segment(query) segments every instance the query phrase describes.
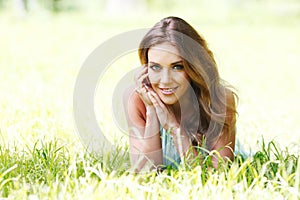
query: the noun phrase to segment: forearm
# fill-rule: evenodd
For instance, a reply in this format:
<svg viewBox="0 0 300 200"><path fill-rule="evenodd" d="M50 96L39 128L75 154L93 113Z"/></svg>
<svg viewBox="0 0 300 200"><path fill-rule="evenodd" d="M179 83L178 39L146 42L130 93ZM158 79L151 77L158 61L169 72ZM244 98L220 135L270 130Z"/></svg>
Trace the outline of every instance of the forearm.
<svg viewBox="0 0 300 200"><path fill-rule="evenodd" d="M140 130L138 134L135 134L135 138L131 137L131 163L133 167L139 171L146 168L152 168L158 165L162 164L162 157L161 142L159 130L159 122L156 115L154 108L150 107L147 107L146 112L146 123L144 128Z"/></svg>
<svg viewBox="0 0 300 200"><path fill-rule="evenodd" d="M155 137L159 144L160 142L160 133L159 135L160 124L154 107L152 106L147 106L146 109L146 122L145 129L143 137L143 139L147 139L150 138Z"/></svg>

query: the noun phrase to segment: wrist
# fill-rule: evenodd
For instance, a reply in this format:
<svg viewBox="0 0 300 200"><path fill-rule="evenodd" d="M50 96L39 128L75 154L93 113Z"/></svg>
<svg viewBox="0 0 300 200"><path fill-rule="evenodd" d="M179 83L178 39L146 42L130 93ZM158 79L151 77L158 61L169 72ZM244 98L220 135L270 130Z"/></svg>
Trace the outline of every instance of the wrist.
<svg viewBox="0 0 300 200"><path fill-rule="evenodd" d="M148 116L152 115L156 115L156 111L154 106L152 105L147 105L146 108L146 115Z"/></svg>
<svg viewBox="0 0 300 200"><path fill-rule="evenodd" d="M153 113L151 112L156 112L155 109L156 108L152 105L147 105L146 108L146 113L150 112Z"/></svg>
<svg viewBox="0 0 300 200"><path fill-rule="evenodd" d="M181 130L180 132L180 127L178 126L170 126L170 128L168 128L167 132L171 135L173 136L176 135L180 134Z"/></svg>
<svg viewBox="0 0 300 200"><path fill-rule="evenodd" d="M173 122L175 123L171 123L167 126L170 128L167 128L173 131L177 130L178 129L179 131L180 127L180 123L179 125L177 121Z"/></svg>
<svg viewBox="0 0 300 200"><path fill-rule="evenodd" d="M151 105L147 104L146 106L146 110L151 110L155 109L154 105L152 103Z"/></svg>
<svg viewBox="0 0 300 200"><path fill-rule="evenodd" d="M187 137L186 133L182 130L180 126L178 126L168 129L170 130L169 132L173 138L177 138L177 139L181 138L182 139L186 137Z"/></svg>

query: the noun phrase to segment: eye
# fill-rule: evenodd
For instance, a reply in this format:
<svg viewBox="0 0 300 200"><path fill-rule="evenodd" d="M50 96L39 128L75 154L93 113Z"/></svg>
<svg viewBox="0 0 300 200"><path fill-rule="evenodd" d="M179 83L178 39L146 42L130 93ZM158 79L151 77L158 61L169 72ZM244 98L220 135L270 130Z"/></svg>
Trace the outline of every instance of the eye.
<svg viewBox="0 0 300 200"><path fill-rule="evenodd" d="M158 71L162 68L158 65L151 65L150 68L151 69L154 71Z"/></svg>
<svg viewBox="0 0 300 200"><path fill-rule="evenodd" d="M181 65L174 65L173 68L175 70L179 70L177 71L182 70L185 68Z"/></svg>

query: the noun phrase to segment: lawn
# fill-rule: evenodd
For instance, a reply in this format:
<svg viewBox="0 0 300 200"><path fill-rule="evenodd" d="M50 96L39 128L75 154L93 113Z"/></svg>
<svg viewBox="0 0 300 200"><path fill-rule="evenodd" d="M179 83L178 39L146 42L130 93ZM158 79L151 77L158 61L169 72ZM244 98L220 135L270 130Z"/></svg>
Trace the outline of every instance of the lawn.
<svg viewBox="0 0 300 200"><path fill-rule="evenodd" d="M299 156L300 132L299 126L300 114L299 66L300 58L300 11L294 11L294 5L285 4L284 11L277 9L283 5L266 3L262 5L237 5L233 8L221 6L211 11L203 9L200 13L177 10L170 12L162 10L148 14L141 19L141 15L119 16L110 16L92 12L88 14L73 12L54 15L44 12L32 14L24 18L18 18L11 12L1 11L0 16L0 137L0 196L19 199L46 199L50 198L67 199L99 198L152 199L197 198L210 199L300 199L300 166L298 160ZM209 169L209 158L201 165L183 165L176 171L170 169L158 175L154 172L139 174L130 173L128 165L127 138L119 129L112 116L111 101L115 87L125 74L139 65L136 52L130 52L113 61L99 82L95 97L95 111L98 122L107 138L117 146L117 150L100 156L87 152L74 123L73 114L73 92L77 76L83 63L96 47L115 35L138 28L149 28L160 19L169 15L177 15L189 21L206 39L216 58L221 76L237 89L239 97L237 130L237 136L247 151L251 151L255 155L246 160L237 158L230 168L222 164L217 171Z"/></svg>

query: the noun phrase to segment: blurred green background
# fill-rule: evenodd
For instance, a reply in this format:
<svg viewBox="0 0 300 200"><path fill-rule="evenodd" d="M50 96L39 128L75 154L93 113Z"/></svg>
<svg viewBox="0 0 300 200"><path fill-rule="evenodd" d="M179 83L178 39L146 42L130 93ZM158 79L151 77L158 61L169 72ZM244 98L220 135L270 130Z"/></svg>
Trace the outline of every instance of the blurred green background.
<svg viewBox="0 0 300 200"><path fill-rule="evenodd" d="M139 28L149 28L162 18L173 15L183 18L196 28L207 41L216 58L221 76L236 88L239 96L237 129L238 137L247 149L257 149L262 137L267 141L274 140L281 146L296 149L300 141L300 105L300 81L298 77L300 58L300 0L173 0L92 0L88 1L78 0L14 0L10 1L0 0L0 128L1 142L29 145L40 139L56 137L73 147L77 147L81 144L73 123L72 98L76 78L82 64L89 54L104 41L117 34ZM114 84L117 84L123 73L138 66L138 56L133 53L124 56L112 64L111 69L113 73L108 71L96 96L95 111L108 137L121 137L110 113L111 97Z"/></svg>

